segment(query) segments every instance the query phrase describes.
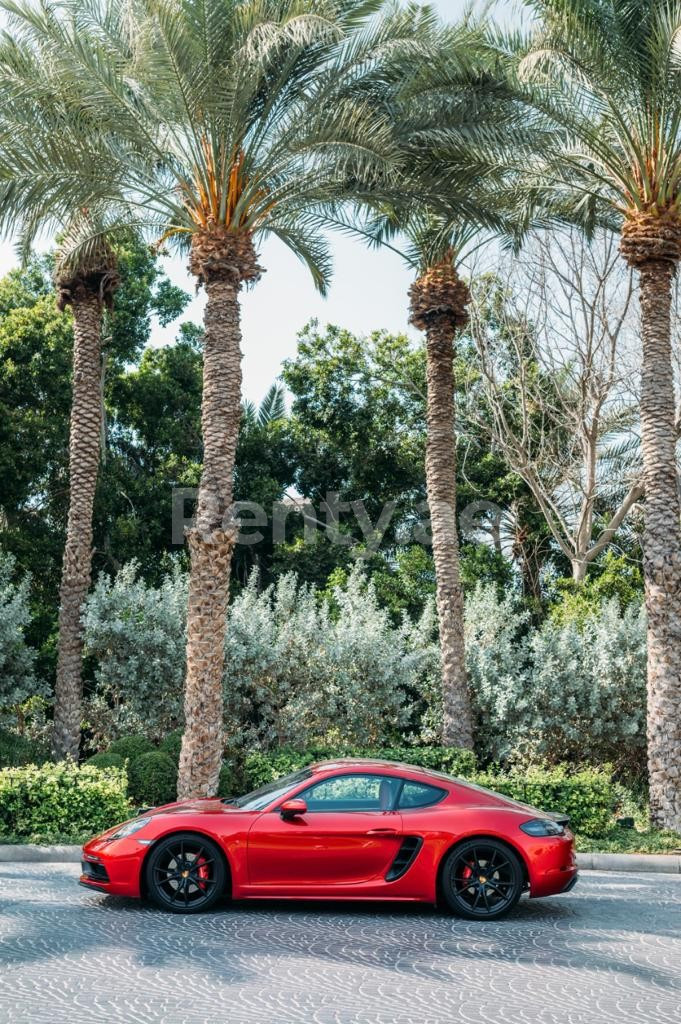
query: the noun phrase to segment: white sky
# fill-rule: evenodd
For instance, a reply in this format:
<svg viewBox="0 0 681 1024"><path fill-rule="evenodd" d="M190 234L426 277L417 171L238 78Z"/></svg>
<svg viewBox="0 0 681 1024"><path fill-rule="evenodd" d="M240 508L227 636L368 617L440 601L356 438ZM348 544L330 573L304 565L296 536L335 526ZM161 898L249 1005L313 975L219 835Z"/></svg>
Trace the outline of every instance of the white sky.
<svg viewBox="0 0 681 1024"><path fill-rule="evenodd" d="M413 275L397 255L387 250L369 252L358 242L337 235L334 239L334 280L328 297L324 300L317 294L303 265L277 240L266 241L261 251L260 262L267 272L253 290L243 294L242 308L244 396L258 402L277 375L283 360L295 354L297 332L310 318L318 318L321 325L332 323L362 335L383 327L392 332L412 331L407 324L407 291ZM167 272L173 281L193 294L193 283L181 258L164 260ZM462 0L434 0L433 4L444 17L455 18L469 5ZM0 240L0 276L16 264L11 240ZM155 326L151 341L158 345L173 339L177 324L165 329ZM201 320L204 298L200 293L187 309L183 319ZM509 15L514 7L512 0L499 0L497 6L500 16Z"/></svg>

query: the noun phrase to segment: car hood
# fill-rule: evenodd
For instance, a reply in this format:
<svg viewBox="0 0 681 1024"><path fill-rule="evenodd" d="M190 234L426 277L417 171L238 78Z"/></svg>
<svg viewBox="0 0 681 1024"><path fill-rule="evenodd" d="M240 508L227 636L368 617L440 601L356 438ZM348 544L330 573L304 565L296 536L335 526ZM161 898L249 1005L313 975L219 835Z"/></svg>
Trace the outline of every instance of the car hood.
<svg viewBox="0 0 681 1024"><path fill-rule="evenodd" d="M180 801L156 807L140 808L137 813L126 820L130 821L140 817L151 818L162 817L168 815L220 814L223 818L227 814L250 815L255 813L224 803L218 798L204 798L194 800ZM126 822L120 822L95 837L96 840L107 840Z"/></svg>
<svg viewBox="0 0 681 1024"><path fill-rule="evenodd" d="M192 800L179 801L157 807L145 809L142 813L146 816L152 816L171 814L222 814L253 814L254 812L224 802L219 798L201 798Z"/></svg>

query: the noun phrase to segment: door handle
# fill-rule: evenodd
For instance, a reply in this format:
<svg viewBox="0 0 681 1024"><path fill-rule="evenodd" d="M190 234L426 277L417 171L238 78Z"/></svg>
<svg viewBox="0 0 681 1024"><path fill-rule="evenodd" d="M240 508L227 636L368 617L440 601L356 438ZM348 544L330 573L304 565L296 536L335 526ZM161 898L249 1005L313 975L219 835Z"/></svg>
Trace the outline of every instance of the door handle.
<svg viewBox="0 0 681 1024"><path fill-rule="evenodd" d="M394 836L398 834L398 830L394 828L376 828L374 829L368 830L367 835L375 835L390 836Z"/></svg>

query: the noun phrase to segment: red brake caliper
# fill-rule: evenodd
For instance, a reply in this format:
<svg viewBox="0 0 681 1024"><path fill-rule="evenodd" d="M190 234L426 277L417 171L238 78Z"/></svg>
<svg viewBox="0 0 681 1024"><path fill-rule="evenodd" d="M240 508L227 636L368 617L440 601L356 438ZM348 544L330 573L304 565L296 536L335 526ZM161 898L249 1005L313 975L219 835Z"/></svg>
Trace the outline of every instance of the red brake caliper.
<svg viewBox="0 0 681 1024"><path fill-rule="evenodd" d="M205 890L205 884L201 884L202 880L205 881L209 879L210 875L208 866L205 862L205 858L201 857L199 860L199 865L197 874L198 884L200 889Z"/></svg>

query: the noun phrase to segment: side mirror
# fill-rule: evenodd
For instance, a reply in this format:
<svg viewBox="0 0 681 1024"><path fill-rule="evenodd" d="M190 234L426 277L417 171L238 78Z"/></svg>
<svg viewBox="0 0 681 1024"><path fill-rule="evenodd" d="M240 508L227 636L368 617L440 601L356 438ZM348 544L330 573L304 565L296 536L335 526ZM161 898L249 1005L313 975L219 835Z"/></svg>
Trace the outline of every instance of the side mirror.
<svg viewBox="0 0 681 1024"><path fill-rule="evenodd" d="M284 801L280 807L280 811L281 815L284 820L291 820L298 816L306 814L308 809L305 800L296 798Z"/></svg>

